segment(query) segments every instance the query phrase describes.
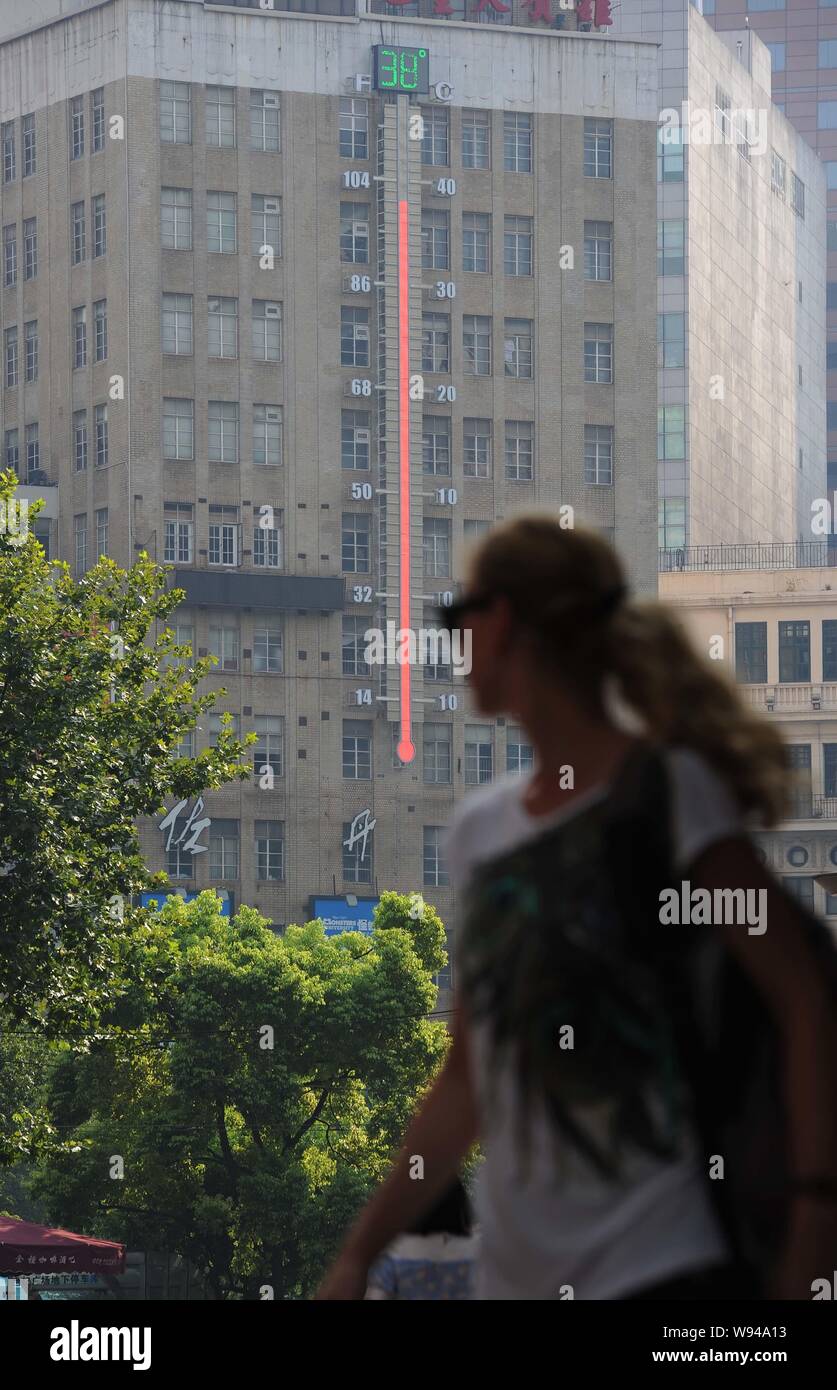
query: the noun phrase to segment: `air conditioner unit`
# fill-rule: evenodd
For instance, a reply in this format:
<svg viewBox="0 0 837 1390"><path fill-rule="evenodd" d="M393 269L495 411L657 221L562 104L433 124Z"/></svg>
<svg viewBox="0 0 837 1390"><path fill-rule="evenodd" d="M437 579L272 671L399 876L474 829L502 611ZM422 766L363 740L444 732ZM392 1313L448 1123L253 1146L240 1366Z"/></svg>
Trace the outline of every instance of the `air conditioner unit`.
<svg viewBox="0 0 837 1390"><path fill-rule="evenodd" d="M369 342L369 329L368 325L358 324L360 325L355 325L355 337L356 341L360 341Z"/></svg>
<svg viewBox="0 0 837 1390"><path fill-rule="evenodd" d="M265 413L265 419L269 422L281 422L281 409L275 408L266 408Z"/></svg>
<svg viewBox="0 0 837 1390"><path fill-rule="evenodd" d="M352 230L354 235L360 237L360 236L367 237L369 236L369 223L365 221L358 221L352 223Z"/></svg>
<svg viewBox="0 0 837 1390"><path fill-rule="evenodd" d="M210 313L219 311L220 307L220 298L215 298L213 299L209 299L208 304L208 310Z"/></svg>
<svg viewBox="0 0 837 1390"><path fill-rule="evenodd" d="M359 444L364 444L368 445L370 443L371 431L368 429L355 429L355 442Z"/></svg>
<svg viewBox="0 0 837 1390"><path fill-rule="evenodd" d="M280 199L265 199L264 206L264 211L268 213L278 213L280 210Z"/></svg>
<svg viewBox="0 0 837 1390"><path fill-rule="evenodd" d="M352 90L360 92L367 92L371 91L371 75L367 73L358 73L348 79L348 84Z"/></svg>
<svg viewBox="0 0 837 1390"><path fill-rule="evenodd" d="M265 93L263 97L263 106L267 109L278 109L279 105L279 95L274 93Z"/></svg>
<svg viewBox="0 0 837 1390"><path fill-rule="evenodd" d="M271 303L268 303L265 307L265 318L279 318L281 313L280 305Z"/></svg>

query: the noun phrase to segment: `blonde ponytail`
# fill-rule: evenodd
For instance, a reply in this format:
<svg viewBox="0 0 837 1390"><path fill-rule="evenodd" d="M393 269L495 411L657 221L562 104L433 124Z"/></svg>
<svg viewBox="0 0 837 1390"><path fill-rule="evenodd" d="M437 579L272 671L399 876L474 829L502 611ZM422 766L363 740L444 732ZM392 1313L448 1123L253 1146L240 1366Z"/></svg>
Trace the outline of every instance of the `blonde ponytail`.
<svg viewBox="0 0 837 1390"><path fill-rule="evenodd" d="M788 802L789 774L782 741L776 729L746 705L735 683L713 662L697 653L674 611L659 602L618 597L626 578L614 549L596 533L585 528L563 529L553 516L533 514L515 518L494 528L474 554L472 584L481 592L504 592L522 623L536 640L540 656L592 708L604 713L607 687L612 685L652 738L664 744L690 747L705 757L726 783L743 811L765 828L783 817Z"/></svg>

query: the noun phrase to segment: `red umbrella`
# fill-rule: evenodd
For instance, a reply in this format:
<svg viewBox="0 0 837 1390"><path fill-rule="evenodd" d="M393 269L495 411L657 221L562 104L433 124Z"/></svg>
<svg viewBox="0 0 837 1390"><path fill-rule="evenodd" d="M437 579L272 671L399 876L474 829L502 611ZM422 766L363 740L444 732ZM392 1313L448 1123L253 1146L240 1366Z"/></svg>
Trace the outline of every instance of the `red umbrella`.
<svg viewBox="0 0 837 1390"><path fill-rule="evenodd" d="M125 1246L115 1242L81 1235L60 1229L55 1229L0 1215L0 1274L17 1275L74 1272L119 1275L124 1272Z"/></svg>

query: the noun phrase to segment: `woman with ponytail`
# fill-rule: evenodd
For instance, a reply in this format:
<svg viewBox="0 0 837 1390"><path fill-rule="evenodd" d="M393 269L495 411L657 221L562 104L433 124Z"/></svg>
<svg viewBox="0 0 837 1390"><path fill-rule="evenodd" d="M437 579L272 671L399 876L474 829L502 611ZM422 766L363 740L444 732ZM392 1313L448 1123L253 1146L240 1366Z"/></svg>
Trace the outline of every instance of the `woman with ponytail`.
<svg viewBox="0 0 837 1390"><path fill-rule="evenodd" d="M749 834L781 820L788 790L784 750L775 729L748 709L718 666L700 657L664 605L631 597L617 554L599 535L532 514L494 528L475 555L465 596L444 614L447 625L472 632L472 693L482 716L509 716L526 731L536 757L532 772L501 777L463 800L449 833L447 861L459 902L457 1006L452 1047L442 1072L411 1126L394 1170L357 1221L318 1297L361 1298L371 1260L446 1188L474 1141L484 1148L476 1201L482 1244L477 1296L490 1299L811 1298L814 1281L829 1274L837 1247L837 1043L832 966L817 931L759 862ZM781 1111L773 1125L755 1043L769 1041L767 1077L780 1077ZM660 903L690 903L695 893L712 903L712 914L665 915ZM716 904L748 907L745 916L717 920ZM414 1155L424 1157L424 1181L410 1179Z"/></svg>

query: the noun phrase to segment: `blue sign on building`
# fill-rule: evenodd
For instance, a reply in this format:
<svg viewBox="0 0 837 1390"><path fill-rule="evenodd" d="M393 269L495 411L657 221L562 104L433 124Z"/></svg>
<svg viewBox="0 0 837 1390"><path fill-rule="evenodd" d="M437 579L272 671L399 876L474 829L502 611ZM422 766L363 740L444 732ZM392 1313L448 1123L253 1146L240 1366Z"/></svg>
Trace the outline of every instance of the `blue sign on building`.
<svg viewBox="0 0 837 1390"><path fill-rule="evenodd" d="M312 919L321 919L324 924L326 936L337 935L347 931L356 931L366 934L371 934L373 927L373 918L374 910L380 901L379 897L355 898L351 904L345 896L328 896L320 897L312 896L310 900L310 915Z"/></svg>

